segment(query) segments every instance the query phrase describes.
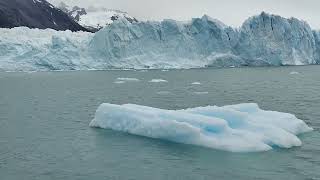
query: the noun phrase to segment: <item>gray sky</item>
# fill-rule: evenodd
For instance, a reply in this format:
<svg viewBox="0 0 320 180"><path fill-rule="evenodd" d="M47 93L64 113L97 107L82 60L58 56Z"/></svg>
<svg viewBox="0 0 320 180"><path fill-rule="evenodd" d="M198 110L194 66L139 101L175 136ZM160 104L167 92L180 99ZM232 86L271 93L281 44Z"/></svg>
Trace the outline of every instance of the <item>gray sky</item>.
<svg viewBox="0 0 320 180"><path fill-rule="evenodd" d="M48 0L52 2L62 1L70 5L78 5L83 7L87 7L91 5L96 6L102 6L111 9L116 9L128 12L131 15L141 20L159 20L166 19L189 20L193 17L201 17L204 13L212 17L220 20L226 24L235 27L239 27L245 19L252 15L256 15L264 11L286 17L294 17L305 20L315 29L320 29L320 0L133 0L58 0Z"/></svg>

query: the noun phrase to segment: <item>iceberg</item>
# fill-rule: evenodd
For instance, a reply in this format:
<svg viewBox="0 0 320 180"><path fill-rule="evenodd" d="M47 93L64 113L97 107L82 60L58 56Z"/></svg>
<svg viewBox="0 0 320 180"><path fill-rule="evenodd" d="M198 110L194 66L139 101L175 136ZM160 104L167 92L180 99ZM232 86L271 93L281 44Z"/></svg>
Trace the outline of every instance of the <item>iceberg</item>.
<svg viewBox="0 0 320 180"><path fill-rule="evenodd" d="M263 12L259 15L247 19L240 28L233 28L226 25L221 22L206 15L200 18L194 18L188 22L183 22L172 20L137 22L130 22L125 18L119 19L95 33L78 32L31 29L23 27L8 29L0 29L0 71L37 71L60 70L80 70L129 69L181 69L215 67L267 66L298 65L320 64L320 32L313 30L306 22L293 18L289 19Z"/></svg>
<svg viewBox="0 0 320 180"><path fill-rule="evenodd" d="M308 132L313 130L305 122L297 118L293 114L271 111L265 111L259 108L258 104L243 104L224 106L220 107L214 106L201 107L179 110L167 110L132 104L119 105L104 103L99 106L96 112L95 117L90 124L91 127L104 128L136 135L182 143L189 144L233 152L252 152L267 151L273 149L274 147L289 148L297 146L301 146L301 142L297 135L303 133Z"/></svg>

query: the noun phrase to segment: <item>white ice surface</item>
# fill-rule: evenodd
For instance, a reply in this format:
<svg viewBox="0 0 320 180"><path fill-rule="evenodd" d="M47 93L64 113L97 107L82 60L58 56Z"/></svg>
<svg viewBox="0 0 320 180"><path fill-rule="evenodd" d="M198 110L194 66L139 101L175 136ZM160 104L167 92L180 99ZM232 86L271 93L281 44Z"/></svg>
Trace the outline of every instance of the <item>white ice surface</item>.
<svg viewBox="0 0 320 180"><path fill-rule="evenodd" d="M188 22L181 22L173 20L164 20L160 22L147 21L130 23L126 18L121 18L94 34L92 33L64 31L44 30L24 28L0 29L0 71L47 71L54 70L127 69L180 69L214 67L264 66L297 65L320 64L320 32L311 29L306 22L293 18L288 19L265 13L252 17L245 21L241 27L237 29L227 26L205 15L200 18L194 18ZM98 23L88 18L89 22ZM106 20L101 15L102 21Z"/></svg>
<svg viewBox="0 0 320 180"><path fill-rule="evenodd" d="M119 78L117 78L117 80L122 81L141 81L139 79L135 78L121 77Z"/></svg>
<svg viewBox="0 0 320 180"><path fill-rule="evenodd" d="M91 127L105 128L137 135L166 140L181 143L190 144L234 152L253 152L270 150L275 147L288 148L296 146L301 146L301 142L297 135L313 130L302 121L291 114L272 111L265 111L260 109L257 104L242 104L219 107L215 106L200 107L182 110L167 110L132 104L117 105L105 103L100 105L96 112L95 117L90 124Z"/></svg>
<svg viewBox="0 0 320 180"><path fill-rule="evenodd" d="M161 79L153 79L148 82L155 83L160 83L169 82L167 80Z"/></svg>

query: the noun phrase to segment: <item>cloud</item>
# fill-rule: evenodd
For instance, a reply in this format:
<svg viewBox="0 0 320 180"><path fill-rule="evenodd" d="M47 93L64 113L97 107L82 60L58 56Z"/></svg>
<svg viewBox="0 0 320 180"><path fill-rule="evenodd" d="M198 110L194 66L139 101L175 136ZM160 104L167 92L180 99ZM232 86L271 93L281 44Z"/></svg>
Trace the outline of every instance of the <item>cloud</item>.
<svg viewBox="0 0 320 180"><path fill-rule="evenodd" d="M253 15L257 15L263 11L280 15L286 17L294 17L305 20L314 28L320 29L320 11L317 10L320 5L320 1L316 0L270 0L266 1L262 0L186 0L108 0L62 0L62 1L70 5L78 5L83 7L96 6L102 6L111 9L116 9L128 12L131 15L143 20L158 20L167 19L188 20L194 17L199 17L205 14L220 20L229 25L237 27L241 25L244 20ZM57 4L60 0L48 0L51 2Z"/></svg>

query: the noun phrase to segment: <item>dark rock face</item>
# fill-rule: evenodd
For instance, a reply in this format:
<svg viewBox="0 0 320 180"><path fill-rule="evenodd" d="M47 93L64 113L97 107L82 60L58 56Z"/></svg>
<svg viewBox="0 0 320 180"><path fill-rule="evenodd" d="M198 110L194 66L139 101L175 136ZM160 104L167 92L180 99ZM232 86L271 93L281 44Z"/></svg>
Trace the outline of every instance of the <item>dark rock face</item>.
<svg viewBox="0 0 320 180"><path fill-rule="evenodd" d="M127 17L124 18L129 21L131 23L137 22L139 21L135 18ZM118 20L120 17L116 15L115 15L111 17L111 20L114 21Z"/></svg>
<svg viewBox="0 0 320 180"><path fill-rule="evenodd" d="M76 14L74 17L75 20L78 21L80 20L80 16L87 14L86 10L83 8L77 7L79 6L74 6L72 9L72 11L68 12L69 16L73 17L72 14Z"/></svg>
<svg viewBox="0 0 320 180"><path fill-rule="evenodd" d="M57 30L85 31L89 31L87 29L81 26L70 17L66 13L61 10L56 8L45 0L0 0L0 28L11 28L15 27L24 26L31 28L35 28L44 29L49 28Z"/></svg>

